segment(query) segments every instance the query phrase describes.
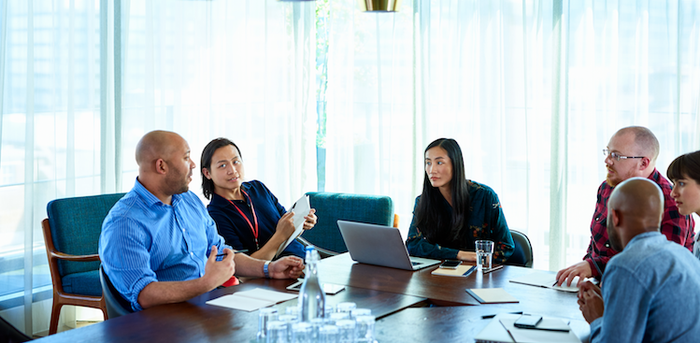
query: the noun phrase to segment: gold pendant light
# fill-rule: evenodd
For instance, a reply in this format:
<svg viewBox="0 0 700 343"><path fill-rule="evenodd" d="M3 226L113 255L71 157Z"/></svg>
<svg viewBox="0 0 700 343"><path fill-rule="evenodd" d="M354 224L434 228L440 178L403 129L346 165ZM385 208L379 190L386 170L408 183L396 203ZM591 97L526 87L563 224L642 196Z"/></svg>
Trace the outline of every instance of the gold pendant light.
<svg viewBox="0 0 700 343"><path fill-rule="evenodd" d="M399 8L400 8L401 0L360 0L361 9L366 12L398 12Z"/></svg>

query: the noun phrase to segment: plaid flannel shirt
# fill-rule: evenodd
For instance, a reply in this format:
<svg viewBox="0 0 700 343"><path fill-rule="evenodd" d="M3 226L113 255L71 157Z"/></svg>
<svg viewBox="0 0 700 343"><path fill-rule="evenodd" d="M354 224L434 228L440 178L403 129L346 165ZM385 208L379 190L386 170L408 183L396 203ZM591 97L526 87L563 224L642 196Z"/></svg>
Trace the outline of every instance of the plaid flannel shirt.
<svg viewBox="0 0 700 343"><path fill-rule="evenodd" d="M591 268L593 276L599 279L601 276L598 270L603 273L608 261L618 252L611 248L608 237L606 224L607 218L607 206L608 200L614 188L609 185L604 181L598 189L597 200L593 217L591 224L591 240L584 259L588 262ZM671 182L664 178L655 168L649 179L657 183L662 189L664 196L665 207L660 230L668 239L686 247L692 254L694 243L694 219L690 216L684 216L679 213L675 202L670 195L672 188Z"/></svg>

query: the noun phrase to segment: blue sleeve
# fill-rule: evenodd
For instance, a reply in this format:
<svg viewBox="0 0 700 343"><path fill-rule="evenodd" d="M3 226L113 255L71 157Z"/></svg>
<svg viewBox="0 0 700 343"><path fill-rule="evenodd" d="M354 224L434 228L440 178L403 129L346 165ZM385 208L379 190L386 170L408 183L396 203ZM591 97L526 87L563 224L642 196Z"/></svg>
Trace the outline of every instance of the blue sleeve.
<svg viewBox="0 0 700 343"><path fill-rule="evenodd" d="M600 342L610 342L619 341L620 337L624 337L627 342L641 342L644 336L647 319L652 300L652 295L646 288L646 283L641 281L635 273L622 267L609 264L603 277L602 286L603 298L605 306L603 317L597 319L591 323L591 343Z"/></svg>
<svg viewBox="0 0 700 343"><path fill-rule="evenodd" d="M406 243L407 249L410 255L420 257L439 259L456 259L459 250L440 246L440 245L429 242L422 234L416 224L415 212L420 198L420 196L416 198L414 209L414 215L410 226Z"/></svg>
<svg viewBox="0 0 700 343"><path fill-rule="evenodd" d="M142 224L126 216L108 216L103 225L103 230L100 239L100 248L99 252L104 270L109 276L115 288L126 300L130 302L133 310L138 311L143 310L137 300L140 293L149 283L158 281L155 273L150 264L149 246L152 242L146 234L147 230L137 228Z"/></svg>

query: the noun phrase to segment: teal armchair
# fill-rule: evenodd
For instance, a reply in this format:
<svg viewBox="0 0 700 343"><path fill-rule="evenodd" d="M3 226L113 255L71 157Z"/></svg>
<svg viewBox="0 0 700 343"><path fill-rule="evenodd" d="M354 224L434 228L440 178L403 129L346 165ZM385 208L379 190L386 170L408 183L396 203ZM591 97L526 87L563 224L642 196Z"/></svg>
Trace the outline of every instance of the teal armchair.
<svg viewBox="0 0 700 343"><path fill-rule="evenodd" d="M337 225L337 220L343 220L390 226L398 226L398 218L394 214L393 202L389 196L366 195L346 193L308 192L310 206L315 209L318 220L314 228L303 233L301 239L304 244L311 244L317 247L324 257L341 253L348 252L343 240Z"/></svg>
<svg viewBox="0 0 700 343"><path fill-rule="evenodd" d="M98 254L98 243L103 221L114 204L123 197L124 193L59 199L49 202L47 206L48 218L43 220L42 224L53 287L53 303L49 331L49 335L57 332L59 315L63 305L85 306L100 309L107 319L107 314L101 286L99 272L100 262Z"/></svg>

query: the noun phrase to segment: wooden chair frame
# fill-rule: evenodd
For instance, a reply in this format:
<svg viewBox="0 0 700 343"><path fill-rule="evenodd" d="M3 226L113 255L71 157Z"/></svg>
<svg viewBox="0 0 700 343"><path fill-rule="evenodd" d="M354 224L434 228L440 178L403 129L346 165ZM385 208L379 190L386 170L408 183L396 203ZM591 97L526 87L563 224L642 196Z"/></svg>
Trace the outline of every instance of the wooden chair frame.
<svg viewBox="0 0 700 343"><path fill-rule="evenodd" d="M87 262L100 261L99 254L83 255L72 255L57 251L54 245L48 218L42 220L42 225L45 242L48 261L53 287L53 301L49 332L50 335L56 333L58 328L58 323L62 307L66 305L81 306L100 309L103 313L105 320L108 318L104 296L97 297L93 296L72 294L64 292L62 284L62 279L59 273L58 260L63 260L77 262Z"/></svg>

